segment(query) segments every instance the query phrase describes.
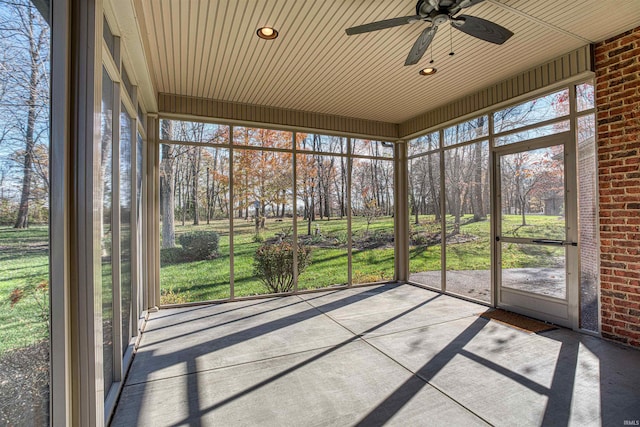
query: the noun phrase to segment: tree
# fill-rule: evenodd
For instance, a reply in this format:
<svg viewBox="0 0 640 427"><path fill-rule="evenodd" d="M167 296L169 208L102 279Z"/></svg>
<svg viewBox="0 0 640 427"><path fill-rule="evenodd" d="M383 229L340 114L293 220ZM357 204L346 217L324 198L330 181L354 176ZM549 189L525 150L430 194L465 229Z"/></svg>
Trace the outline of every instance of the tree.
<svg viewBox="0 0 640 427"><path fill-rule="evenodd" d="M50 35L48 26L37 10L28 0L17 0L6 6L7 13L0 16L0 25L3 31L0 48L3 52L4 59L0 71L3 117L3 140L9 140L21 147L16 150L14 158L19 162L20 193L16 218L14 228L28 228L30 202L33 198L34 187L42 185L41 175L47 169L41 168L40 173L33 168L36 163L41 167L48 162L48 150L36 149L39 144L43 145L48 136L49 78L49 51Z"/></svg>
<svg viewBox="0 0 640 427"><path fill-rule="evenodd" d="M454 216L453 234L457 234L460 230L461 218L464 213L465 207L468 203L468 200L474 169L475 168L471 167L474 149L474 145L483 143L477 143L470 145L465 145L450 149L445 152L445 183L447 202L447 210L449 214Z"/></svg>
<svg viewBox="0 0 640 427"><path fill-rule="evenodd" d="M175 247L175 220L174 215L175 195L174 191L175 185L175 178L174 169L176 158L176 154L174 146L170 144L162 144L161 149L160 180L160 202L162 221L162 248L170 248ZM167 140L171 140L172 130L172 124L170 120L163 120L161 123L161 138Z"/></svg>
<svg viewBox="0 0 640 427"><path fill-rule="evenodd" d="M302 199L303 203L303 217L307 222L307 235L312 235L311 227L312 221L315 221L315 197L317 189L316 186L317 176L316 159L310 155L299 155L297 159L297 179L298 197Z"/></svg>
<svg viewBox="0 0 640 427"><path fill-rule="evenodd" d="M501 164L502 177L512 177L502 183L504 193L506 189L512 193L517 204L517 209L521 216L521 226L526 226L526 214L531 211L531 198L536 195L539 203L538 211L543 209L542 203L545 198L551 197L559 194L563 196L562 192L563 186L563 151L561 147L557 146L522 152L502 157Z"/></svg>
<svg viewBox="0 0 640 427"><path fill-rule="evenodd" d="M366 220L367 226L366 231L369 232L370 226L376 218L382 216L382 212L378 205L376 200L374 198L368 197L366 193L362 195L365 201L364 200L364 205L363 214Z"/></svg>
<svg viewBox="0 0 640 427"><path fill-rule="evenodd" d="M486 219L486 215L483 202L483 187L482 183L483 175L483 167L485 163L483 160L483 144L477 143L473 145L473 159L470 165L473 170L471 185L471 202L474 222ZM486 116L480 116L476 121L477 129L483 129L484 127Z"/></svg>
<svg viewBox="0 0 640 427"><path fill-rule="evenodd" d="M409 175L411 212L414 217L414 224L419 225L419 215L434 215L434 219L437 221L441 218L440 209L440 196L439 153L433 153L427 155L415 158L410 161L410 171Z"/></svg>

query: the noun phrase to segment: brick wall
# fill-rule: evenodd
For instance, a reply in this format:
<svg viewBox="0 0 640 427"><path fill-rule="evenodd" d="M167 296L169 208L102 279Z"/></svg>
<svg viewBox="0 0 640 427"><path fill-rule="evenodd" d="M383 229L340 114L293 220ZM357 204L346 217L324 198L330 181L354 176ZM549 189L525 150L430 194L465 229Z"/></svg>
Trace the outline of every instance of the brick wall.
<svg viewBox="0 0 640 427"><path fill-rule="evenodd" d="M597 44L595 49L597 126L600 223L601 313L602 321L601 328L603 336L630 345L640 347L640 26L620 35Z"/></svg>

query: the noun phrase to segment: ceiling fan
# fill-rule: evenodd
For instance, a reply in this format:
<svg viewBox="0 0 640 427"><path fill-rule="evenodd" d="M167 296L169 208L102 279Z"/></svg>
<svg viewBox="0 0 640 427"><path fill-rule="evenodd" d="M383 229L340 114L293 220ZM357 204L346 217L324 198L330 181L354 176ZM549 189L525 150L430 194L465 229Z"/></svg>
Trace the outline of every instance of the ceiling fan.
<svg viewBox="0 0 640 427"><path fill-rule="evenodd" d="M408 16L379 21L353 27L346 29L346 35L352 35L370 32L403 25L420 21L428 22L432 24L422 32L414 44L405 61L405 66L416 64L424 54L434 38L439 26L449 21L452 27L467 34L485 41L501 45L514 35L511 31L493 22L480 18L468 15L462 15L454 16L463 9L479 4L484 0L418 0L416 6L416 14Z"/></svg>

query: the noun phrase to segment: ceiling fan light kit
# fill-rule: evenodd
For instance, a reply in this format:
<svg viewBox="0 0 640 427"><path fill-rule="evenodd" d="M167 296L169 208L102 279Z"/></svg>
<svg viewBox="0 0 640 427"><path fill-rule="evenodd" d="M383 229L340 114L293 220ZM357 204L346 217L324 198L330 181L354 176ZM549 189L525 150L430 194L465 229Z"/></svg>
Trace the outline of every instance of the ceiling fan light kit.
<svg viewBox="0 0 640 427"><path fill-rule="evenodd" d="M513 34L510 30L490 21L470 15L456 15L460 10L480 4L483 0L418 0L416 7L416 14L408 16L384 20L357 26L346 29L346 35L360 34L399 26L419 21L431 23L418 37L411 49L405 61L405 66L417 64L432 42L435 36L439 26L449 22L451 27L481 40L500 45L507 41ZM452 49L449 55L453 55Z"/></svg>

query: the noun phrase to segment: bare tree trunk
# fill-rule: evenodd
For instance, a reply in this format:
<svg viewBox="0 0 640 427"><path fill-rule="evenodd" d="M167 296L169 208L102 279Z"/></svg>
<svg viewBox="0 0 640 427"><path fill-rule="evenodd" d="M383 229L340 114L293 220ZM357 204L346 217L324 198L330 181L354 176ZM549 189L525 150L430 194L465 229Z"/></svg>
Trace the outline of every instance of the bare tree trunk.
<svg viewBox="0 0 640 427"><path fill-rule="evenodd" d="M206 172L206 208L206 221L208 226L210 223L212 203L213 197L213 192L211 188L210 190L210 169L211 168L207 167Z"/></svg>
<svg viewBox="0 0 640 427"><path fill-rule="evenodd" d="M285 203L286 197L286 190L282 190L282 199L281 214L281 218L284 218L285 214L285 210L286 202Z"/></svg>
<svg viewBox="0 0 640 427"><path fill-rule="evenodd" d="M482 190L482 143L476 143L474 147L474 158L472 186L472 203L473 217L474 221L479 221L485 219L486 217L484 210Z"/></svg>
<svg viewBox="0 0 640 427"><path fill-rule="evenodd" d="M416 198L415 178L410 170L409 175L409 183L411 207L414 218L415 216L414 223L415 225L419 225L419 209L417 197Z"/></svg>
<svg viewBox="0 0 640 427"><path fill-rule="evenodd" d="M190 182L187 171L185 171L184 165L182 168L180 184L182 201L181 208L181 225L185 227L186 219L186 214L189 203L189 188ZM186 183L186 189L185 186L185 181Z"/></svg>
<svg viewBox="0 0 640 427"><path fill-rule="evenodd" d="M192 203L194 215L193 221L193 225L200 225L199 204L198 196L199 184L199 178L201 158L202 147L196 147L196 152L193 161L193 168L192 177L193 181L192 188Z"/></svg>
<svg viewBox="0 0 640 427"><path fill-rule="evenodd" d="M23 176L21 196L16 222L13 228L23 229L28 227L28 220L29 202L31 186L32 176L33 150L35 143L33 137L33 129L35 121L34 106L32 102L34 102L33 91L30 95L30 101L26 137L25 152L23 166Z"/></svg>
<svg viewBox="0 0 640 427"><path fill-rule="evenodd" d="M435 219L436 221L440 221L441 215L440 203L439 190L439 186L436 187L433 174L433 168L432 161L433 163L432 155L427 155L428 169L428 173L429 187L432 199L434 203L434 207Z"/></svg>
<svg viewBox="0 0 640 427"><path fill-rule="evenodd" d="M346 205L346 191L345 191L347 180L347 175L346 160L343 158L341 158L341 179L340 183L341 187L340 192L340 216L341 220L344 216L347 216Z"/></svg>
<svg viewBox="0 0 640 427"><path fill-rule="evenodd" d="M161 175L160 184L162 216L162 248L170 248L175 247L175 233L174 208L175 204L174 181L174 160L175 156L174 147L168 144L162 144L162 161L160 167ZM169 139L171 134L171 122L163 119L161 129L163 139Z"/></svg>
<svg viewBox="0 0 640 427"><path fill-rule="evenodd" d="M31 191L33 168L33 153L35 144L34 131L37 111L36 110L36 104L38 100L38 93L37 89L40 76L39 63L41 46L45 31L41 31L38 41L35 39L33 30L35 17L33 8L29 8L28 14L29 32L30 76L27 125L25 139L25 149L23 165L23 176L20 203L14 228L21 229L28 227L29 200Z"/></svg>

